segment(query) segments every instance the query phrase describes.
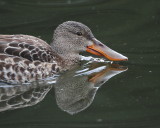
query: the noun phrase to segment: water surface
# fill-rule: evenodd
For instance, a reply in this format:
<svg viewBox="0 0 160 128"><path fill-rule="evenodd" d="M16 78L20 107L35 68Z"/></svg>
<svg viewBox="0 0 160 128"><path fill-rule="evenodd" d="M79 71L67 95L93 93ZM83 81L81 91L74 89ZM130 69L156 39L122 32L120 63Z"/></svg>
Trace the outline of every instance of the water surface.
<svg viewBox="0 0 160 128"><path fill-rule="evenodd" d="M129 61L124 63L119 63L119 65L127 66L129 69L113 77L101 86L96 92L94 99L86 108L73 115L68 113L65 105L65 110L61 107L62 103L57 104L57 100L56 87L48 87L48 93L44 97L42 101L28 107L4 111L0 113L0 127L14 128L21 127L43 127L47 128L54 127L67 127L71 128L80 127L93 127L98 128L102 127L111 128L140 128L155 128L160 127L159 119L160 121L160 101L159 103L160 95L159 79L160 63L160 18L159 14L160 10L159 7L160 3L159 0L151 0L153 1L145 0L120 0L60 0L16 0L12 1L8 0L0 0L0 34L26 34L40 37L50 43L52 38L53 32L57 25L65 21L70 20L79 21L85 24L91 28L96 38L98 39L113 49L123 54L129 58ZM47 90L47 89L42 87L38 88L35 87L29 91L36 92ZM68 81L76 79L68 78ZM78 67L75 71L79 71ZM5 94L1 92L0 95Z"/></svg>

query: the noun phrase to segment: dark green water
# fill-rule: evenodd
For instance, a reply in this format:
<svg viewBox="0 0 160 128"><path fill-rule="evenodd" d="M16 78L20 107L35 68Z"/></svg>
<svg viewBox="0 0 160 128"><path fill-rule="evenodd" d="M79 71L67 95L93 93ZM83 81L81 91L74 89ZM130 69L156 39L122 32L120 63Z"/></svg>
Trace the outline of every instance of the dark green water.
<svg viewBox="0 0 160 128"><path fill-rule="evenodd" d="M53 31L57 25L65 21L70 20L78 21L83 23L90 27L96 37L111 48L123 54L129 58L128 62L122 63L126 66L128 66L128 70L120 74L113 77L102 86L97 92L92 104L86 109L74 115L69 114L60 109L56 103L55 88L51 89L44 99L36 105L29 107L13 110L5 111L0 113L0 128L6 127L7 128L16 128L20 127L29 128L49 128L53 127L58 128L87 128L85 127L94 128L156 128L160 127L160 57L160 0L0 0L0 34L25 34L39 36L48 42L51 42Z"/></svg>

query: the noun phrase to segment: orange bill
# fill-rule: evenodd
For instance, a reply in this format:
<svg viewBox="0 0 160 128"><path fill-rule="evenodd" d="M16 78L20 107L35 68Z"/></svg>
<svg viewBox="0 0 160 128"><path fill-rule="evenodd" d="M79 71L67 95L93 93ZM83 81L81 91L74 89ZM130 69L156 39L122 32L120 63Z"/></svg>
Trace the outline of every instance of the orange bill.
<svg viewBox="0 0 160 128"><path fill-rule="evenodd" d="M129 59L125 56L111 49L99 41L95 38L93 38L92 41L93 41L93 45L87 46L87 50L86 51L93 54L100 56L103 56L112 61L125 61Z"/></svg>

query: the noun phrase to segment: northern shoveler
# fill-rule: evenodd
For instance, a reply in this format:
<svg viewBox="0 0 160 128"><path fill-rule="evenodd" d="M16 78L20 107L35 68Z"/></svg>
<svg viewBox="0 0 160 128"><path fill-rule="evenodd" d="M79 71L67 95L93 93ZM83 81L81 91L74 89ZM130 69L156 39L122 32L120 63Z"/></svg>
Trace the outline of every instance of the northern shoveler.
<svg viewBox="0 0 160 128"><path fill-rule="evenodd" d="M80 60L81 56L78 54L82 51L86 51L96 55L103 56L113 61L121 61L128 60L128 58L119 53L116 52L111 49L96 39L89 28L85 25L81 23L73 21L68 21L61 24L55 29L53 38L53 42L49 45L44 41L40 39L33 36L25 35L0 35L0 81L12 83L18 83L29 82L45 78L52 75L70 68L76 63Z"/></svg>

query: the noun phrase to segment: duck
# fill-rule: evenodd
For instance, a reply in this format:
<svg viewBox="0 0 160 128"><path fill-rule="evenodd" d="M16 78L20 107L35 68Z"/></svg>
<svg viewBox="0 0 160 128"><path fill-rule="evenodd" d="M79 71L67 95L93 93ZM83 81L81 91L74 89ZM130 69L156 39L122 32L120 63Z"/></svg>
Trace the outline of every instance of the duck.
<svg viewBox="0 0 160 128"><path fill-rule="evenodd" d="M101 42L95 38L92 32L89 27L88 27L82 23L74 21L66 21L59 25L54 31L52 43L50 45L41 39L33 36L20 34L12 35L0 35L0 81L10 83L25 83L35 81L40 79L44 79L53 75L70 69L76 64L80 62L81 58L80 52L84 52L85 51L95 55L104 57L112 61L125 61L129 59L127 57L111 49Z"/></svg>

